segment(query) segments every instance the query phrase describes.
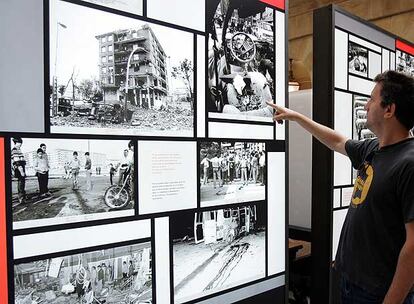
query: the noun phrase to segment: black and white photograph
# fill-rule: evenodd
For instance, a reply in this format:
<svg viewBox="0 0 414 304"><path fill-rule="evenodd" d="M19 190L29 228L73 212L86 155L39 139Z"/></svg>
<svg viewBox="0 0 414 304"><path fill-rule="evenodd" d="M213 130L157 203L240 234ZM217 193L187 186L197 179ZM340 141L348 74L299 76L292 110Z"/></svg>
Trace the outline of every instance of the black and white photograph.
<svg viewBox="0 0 414 304"><path fill-rule="evenodd" d="M355 140L362 140L370 138L375 137L374 133L368 129L366 124L367 122L367 112L365 108L366 104L368 103L369 97L356 95L353 95L353 138Z"/></svg>
<svg viewBox="0 0 414 304"><path fill-rule="evenodd" d="M48 138L20 138L16 137L11 139L12 187L13 228L17 229L49 225L127 216L133 216L135 211L134 176L134 141L121 140L52 139Z"/></svg>
<svg viewBox="0 0 414 304"><path fill-rule="evenodd" d="M265 200L266 176L266 158L265 143L247 142L201 142L199 146L200 170L200 199L202 207L247 202L261 201Z"/></svg>
<svg viewBox="0 0 414 304"><path fill-rule="evenodd" d="M193 136L194 112L193 61L194 55L193 34L183 31L59 0L51 0L50 5L50 29L49 33L50 49L50 121L52 133L158 136L178 136L189 137Z"/></svg>
<svg viewBox="0 0 414 304"><path fill-rule="evenodd" d="M275 95L275 35L274 10L259 1L246 2L233 0L223 0L219 1L207 1L207 31L209 35L208 40L208 84L207 105L208 117L214 119L221 119L268 122L272 123L272 108L265 103L269 101L274 101Z"/></svg>
<svg viewBox="0 0 414 304"><path fill-rule="evenodd" d="M406 73L407 74L411 76L414 76L414 56L411 55L407 53L401 51L397 49L396 52L396 65L397 71Z"/></svg>
<svg viewBox="0 0 414 304"><path fill-rule="evenodd" d="M81 1L92 3L94 4L103 6L122 11L139 15L142 15L143 11L143 0L83 0Z"/></svg>
<svg viewBox="0 0 414 304"><path fill-rule="evenodd" d="M368 129L367 124L367 112L365 107L368 102L369 97L365 96L353 95L353 127L352 134L354 140L363 140L373 138L376 136L372 131ZM355 180L357 176L357 170L352 167L352 179Z"/></svg>
<svg viewBox="0 0 414 304"><path fill-rule="evenodd" d="M176 303L181 303L205 296L264 277L266 264L265 260L266 210L264 205L250 205L248 206L236 207L198 212L188 212L171 217L173 247L174 298Z"/></svg>
<svg viewBox="0 0 414 304"><path fill-rule="evenodd" d="M109 303L117 304L142 303L148 304L152 303L152 278L151 251L150 242L93 251L53 258L38 260L32 262L14 264L15 303L23 304L30 303L44 303L55 304L62 303L69 304L82 303L86 304Z"/></svg>
<svg viewBox="0 0 414 304"><path fill-rule="evenodd" d="M349 73L365 77L369 76L368 75L368 50L365 48L351 41L349 41L348 57L348 61Z"/></svg>

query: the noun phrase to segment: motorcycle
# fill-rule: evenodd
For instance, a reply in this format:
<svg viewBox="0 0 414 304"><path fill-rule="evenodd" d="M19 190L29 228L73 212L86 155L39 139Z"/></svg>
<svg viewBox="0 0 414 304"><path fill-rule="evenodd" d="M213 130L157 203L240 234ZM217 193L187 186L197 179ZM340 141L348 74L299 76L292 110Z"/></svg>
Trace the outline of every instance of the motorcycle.
<svg viewBox="0 0 414 304"><path fill-rule="evenodd" d="M124 179L122 185L118 185L118 184L110 186L105 192L104 197L105 204L110 208L116 210L122 209L127 206L130 202L132 198L131 190L133 186L132 183L132 178L133 170L128 169L128 173Z"/></svg>

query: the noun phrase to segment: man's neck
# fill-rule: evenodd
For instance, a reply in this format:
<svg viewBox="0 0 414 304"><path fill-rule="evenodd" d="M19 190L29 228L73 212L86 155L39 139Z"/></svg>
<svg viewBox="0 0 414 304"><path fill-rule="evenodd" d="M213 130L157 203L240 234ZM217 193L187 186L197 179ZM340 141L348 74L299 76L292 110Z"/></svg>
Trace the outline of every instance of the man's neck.
<svg viewBox="0 0 414 304"><path fill-rule="evenodd" d="M404 128L402 127L399 127L395 128L388 128L381 133L383 134L378 134L379 144L380 148L394 144L395 144L404 140L410 137L410 132Z"/></svg>

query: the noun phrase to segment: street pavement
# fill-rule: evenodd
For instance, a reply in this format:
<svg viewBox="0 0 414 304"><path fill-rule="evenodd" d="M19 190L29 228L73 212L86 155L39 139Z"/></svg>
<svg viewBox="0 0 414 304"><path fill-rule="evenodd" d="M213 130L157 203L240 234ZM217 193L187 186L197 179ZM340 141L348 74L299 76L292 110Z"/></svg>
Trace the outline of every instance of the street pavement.
<svg viewBox="0 0 414 304"><path fill-rule="evenodd" d="M265 199L265 185L262 185L258 180L255 184L254 181L250 180L247 185L240 180L239 179L229 183L225 184L220 187L218 182L216 180L216 189L213 182L210 178L209 182L204 186L201 179L200 184L200 194L201 206L213 206L223 204L231 204L236 203L247 202L260 201Z"/></svg>
<svg viewBox="0 0 414 304"><path fill-rule="evenodd" d="M176 299L180 303L239 285L252 280L264 277L265 273L265 231L259 231L257 232L242 236L234 241L229 243L223 241L210 244L201 243L196 245L193 240L174 244L173 248L174 256L174 291Z"/></svg>
<svg viewBox="0 0 414 304"><path fill-rule="evenodd" d="M110 185L109 176L101 176L92 175L92 189L88 191L86 188L86 179L82 172L79 178L79 190L72 190L72 179L65 179L61 177L55 177L49 178L49 189L52 195L41 199L38 194L38 184L37 179L31 177L26 179L26 203L19 204L17 193L17 181L12 181L12 191L13 221L20 221L79 215L106 212L111 209L104 203L104 195L106 190ZM133 203L131 203L124 209L129 209L133 208ZM117 182L119 176L114 176L114 182Z"/></svg>

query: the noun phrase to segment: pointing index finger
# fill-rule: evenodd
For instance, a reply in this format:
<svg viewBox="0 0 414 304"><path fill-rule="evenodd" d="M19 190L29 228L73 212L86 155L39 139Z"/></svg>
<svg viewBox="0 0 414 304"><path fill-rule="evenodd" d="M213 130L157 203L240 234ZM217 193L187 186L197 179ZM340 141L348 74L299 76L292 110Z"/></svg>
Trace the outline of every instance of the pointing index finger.
<svg viewBox="0 0 414 304"><path fill-rule="evenodd" d="M279 109L277 105L271 102L267 102L265 103L273 108L273 109L278 110Z"/></svg>
<svg viewBox="0 0 414 304"><path fill-rule="evenodd" d="M280 108L275 104L271 102L265 102L274 109L276 110L275 116L276 115L281 113L277 113L280 111ZM283 124L283 120L276 120L278 124Z"/></svg>

